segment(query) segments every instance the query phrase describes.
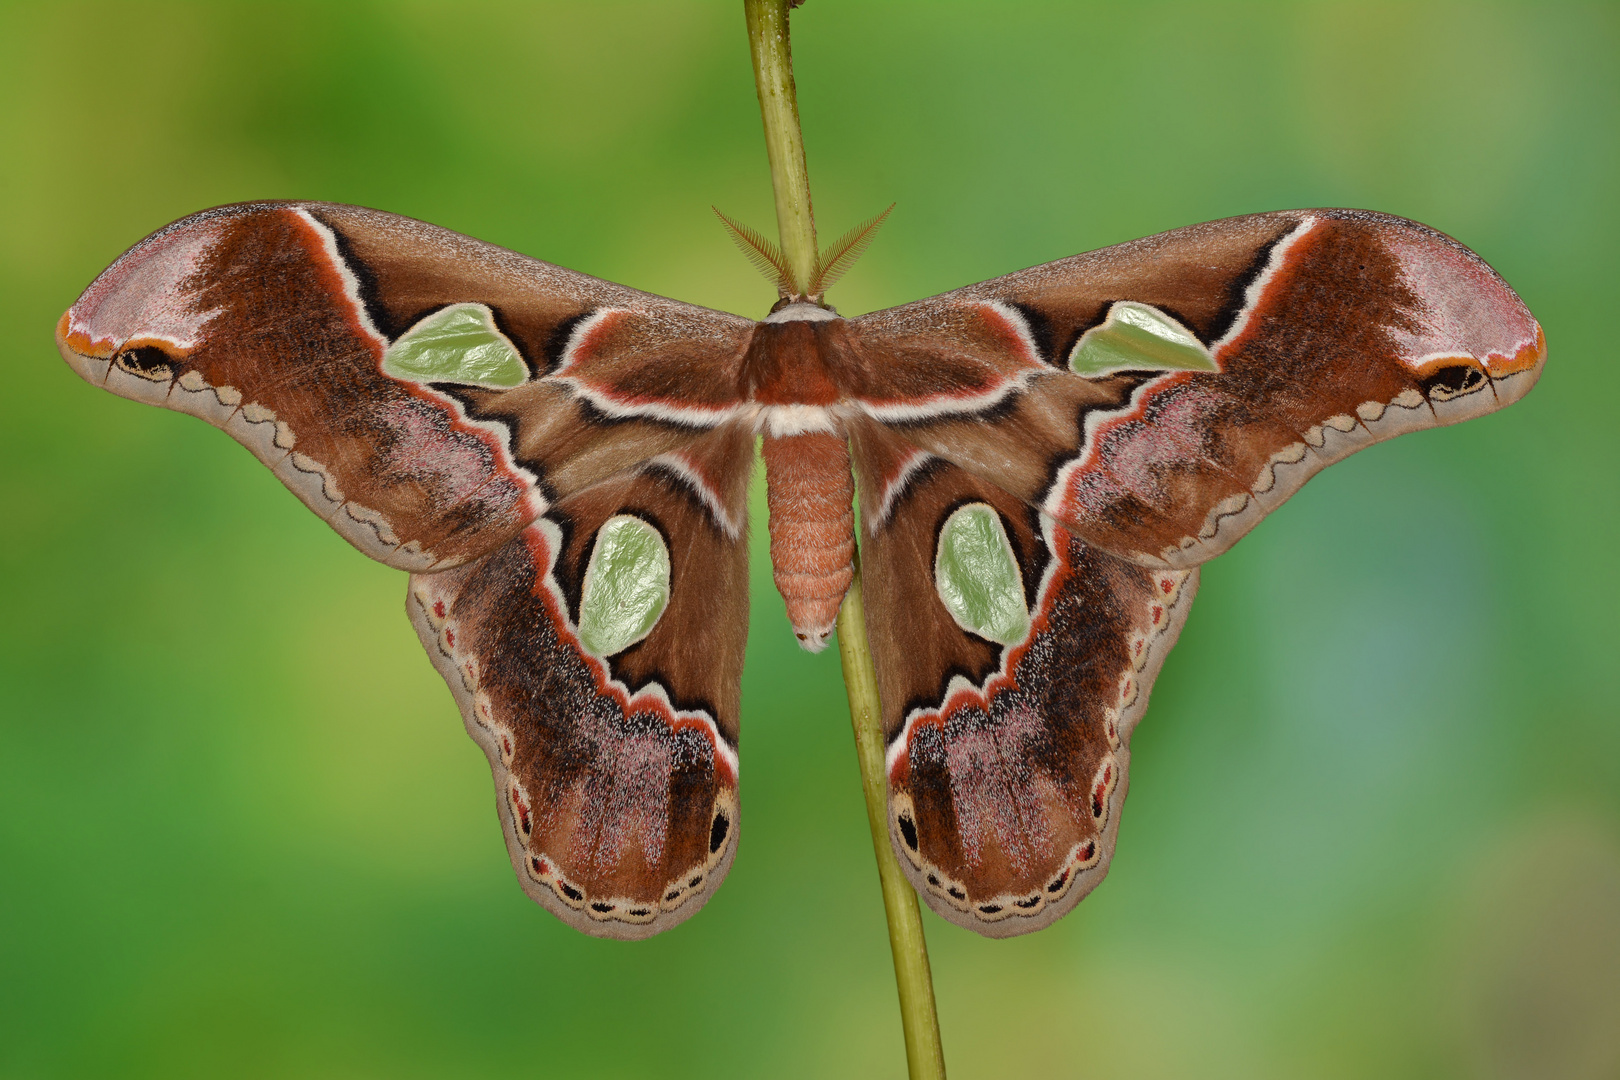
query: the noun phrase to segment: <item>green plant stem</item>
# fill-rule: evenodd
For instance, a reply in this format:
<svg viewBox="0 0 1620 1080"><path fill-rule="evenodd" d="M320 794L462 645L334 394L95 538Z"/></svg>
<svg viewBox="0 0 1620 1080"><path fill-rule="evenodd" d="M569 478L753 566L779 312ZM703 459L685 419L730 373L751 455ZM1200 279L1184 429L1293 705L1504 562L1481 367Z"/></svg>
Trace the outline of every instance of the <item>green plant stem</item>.
<svg viewBox="0 0 1620 1080"><path fill-rule="evenodd" d="M944 1080L945 1070L926 943L916 895L900 869L889 838L881 713L874 667L866 635L859 554L854 555L854 576L837 620L837 633L868 817L884 901L911 1080ZM795 275L795 288L802 294L815 269L816 237L791 64L787 0L743 0L772 176L781 244Z"/></svg>
<svg viewBox="0 0 1620 1080"><path fill-rule="evenodd" d="M874 667L867 640L859 558L857 553L855 574L837 619L837 637L855 737L868 818L882 888L911 1080L943 1080L945 1071L928 954L916 894L902 873L889 839L881 713Z"/></svg>
<svg viewBox="0 0 1620 1080"><path fill-rule="evenodd" d="M815 273L817 255L815 227L792 69L787 3L783 0L744 0L756 85L762 113L781 245L792 273L794 293L804 296Z"/></svg>

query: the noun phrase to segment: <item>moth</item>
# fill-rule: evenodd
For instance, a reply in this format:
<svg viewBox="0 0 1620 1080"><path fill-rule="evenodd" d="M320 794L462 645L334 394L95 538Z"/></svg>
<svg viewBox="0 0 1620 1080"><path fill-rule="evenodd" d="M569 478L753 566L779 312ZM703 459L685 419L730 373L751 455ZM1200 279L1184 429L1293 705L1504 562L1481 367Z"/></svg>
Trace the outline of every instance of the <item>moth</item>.
<svg viewBox="0 0 1620 1080"><path fill-rule="evenodd" d="M1046 264L900 307L845 319L817 291L785 293L760 322L638 292L400 216L343 205L268 201L206 210L153 233L106 269L58 322L59 350L79 376L118 395L196 415L234 436L320 517L367 556L408 572L407 613L491 766L510 860L526 893L571 926L598 937L645 938L690 917L716 889L738 850L739 689L748 614L746 497L758 452L765 462L773 576L800 643L822 649L852 577L857 485L870 643L882 698L891 842L912 884L943 919L995 938L1037 930L1071 910L1106 874L1126 793L1132 732L1193 601L1200 566L1229 547L1323 467L1379 440L1492 412L1526 394L1544 366L1545 335L1518 296L1467 247L1412 221L1359 210L1288 210L1205 223Z"/></svg>

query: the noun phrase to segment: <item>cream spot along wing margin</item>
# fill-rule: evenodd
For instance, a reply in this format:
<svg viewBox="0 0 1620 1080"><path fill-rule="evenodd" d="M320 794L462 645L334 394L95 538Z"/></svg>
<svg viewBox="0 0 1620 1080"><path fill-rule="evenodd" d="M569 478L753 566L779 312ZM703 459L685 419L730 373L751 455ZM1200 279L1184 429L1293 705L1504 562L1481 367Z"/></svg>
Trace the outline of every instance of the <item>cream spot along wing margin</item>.
<svg viewBox="0 0 1620 1080"><path fill-rule="evenodd" d="M1068 521L1071 515L1067 502L1076 474L1097 466L1097 455L1104 437L1110 429L1143 416L1147 402L1165 387L1188 379L1188 372L1172 371L1144 381L1134 389L1125 403L1118 409L1090 409L1085 414L1079 450L1070 460L1057 468L1047 495L1040 505L1041 513ZM1273 245L1263 269L1245 288L1242 305L1227 331L1208 347L1216 368L1222 368L1224 355L1231 343L1241 337L1261 298L1280 268L1285 264L1289 249L1315 226L1317 218L1307 214L1280 240ZM1171 565L1144 552L1130 552L1129 557L1148 565Z"/></svg>
<svg viewBox="0 0 1620 1080"><path fill-rule="evenodd" d="M1226 550L1320 470L1368 446L1404 433L1479 417L1517 401L1533 386L1545 361L1545 337L1520 300L1480 258L1458 244L1421 228L1391 231L1384 238L1408 293L1407 316L1415 325L1389 325L1396 362L1420 380L1448 366L1462 365L1480 371L1478 383L1453 393L1443 386L1405 387L1386 399L1370 398L1305 428L1297 441L1275 452L1262 464L1247 491L1234 492L1211 508L1196 536L1187 536L1143 563L1176 566L1197 564ZM1242 316L1214 347L1219 360L1241 342L1278 269L1286 264L1286 250L1274 255L1265 273L1248 288ZM1307 235L1320 219L1308 216L1285 243L1289 247Z"/></svg>
<svg viewBox="0 0 1620 1080"><path fill-rule="evenodd" d="M891 774L904 752L911 732L918 721L933 716L961 696L987 697L1012 682L1011 667L1015 653L1028 649L1037 633L1037 620L1033 617L1029 628L1020 640L1001 647L1001 658L998 668L985 679L976 681L957 676L951 678L939 705L915 707L907 711L900 731L888 740L885 751L885 767ZM1142 633L1143 646L1155 651L1145 653L1133 647L1133 653L1144 658L1137 670L1150 672L1143 681L1150 685L1179 634L1197 589L1198 578L1195 570L1163 570L1160 588L1175 619L1154 628L1150 614L1150 630ZM1037 616L1054 601L1054 579L1061 567L1061 559L1050 559L1043 572L1032 617ZM1121 739L1126 740L1146 710L1146 694L1137 702L1134 690L1129 694L1130 702L1118 715ZM1044 513L1040 518L1043 539L1050 553L1062 528Z"/></svg>
<svg viewBox="0 0 1620 1080"><path fill-rule="evenodd" d="M720 322L734 337L748 320L629 289L494 248L495 255L516 263L519 274L543 273L543 284L556 286L575 301L589 305L570 330L552 370L541 375L539 382L567 387L572 395L611 420L641 419L698 432L714 428L736 416L743 404L686 406L668 397L647 400L615 393L612 386L591 377L591 361L598 358L597 337L626 321L650 322L655 329L671 315L683 322ZM682 476L694 490L706 495L711 511L737 535L742 526L728 518L724 505L691 469L680 451L657 455L656 461ZM481 417L470 420L458 399L438 393L436 397L453 403L459 416L501 435L509 461L512 432L508 425ZM357 281L351 271L345 278L353 300L358 301ZM395 223L441 231L412 221L382 215ZM513 462L533 484L542 479ZM544 512L545 501L536 490L537 514ZM691 326L680 326L673 331L693 333ZM366 321L373 334L378 334L367 315ZM531 365L542 359L531 355Z"/></svg>
<svg viewBox="0 0 1620 1080"><path fill-rule="evenodd" d="M1033 890L974 897L962 886L907 846L899 818L905 806L899 798L890 799L890 841L901 867L937 914L958 925L992 938L1016 936L1045 928L1070 911L1104 879L1111 864L1130 775L1130 737L1147 710L1151 688L1184 625L1197 590L1198 571L1157 570L1162 602L1149 606L1130 636L1131 669L1123 674L1112 702L1105 706L1104 721L1109 750L1090 781L1095 800L1093 818L1098 834L1073 844L1049 879ZM1052 559L1042 583L1040 605L1025 640L1003 648L999 668L981 683L953 678L939 709L911 709L901 732L886 749L887 772L892 778L906 755L918 723L963 707L983 706L1016 684L1015 669L1039 638L1040 612L1057 599L1050 590L1061 559ZM1043 516L1043 536L1049 546L1065 533Z"/></svg>
<svg viewBox="0 0 1620 1080"><path fill-rule="evenodd" d="M527 849L517 827L517 808L511 799L500 799L501 816L515 870L527 893L558 916L589 933L636 939L662 930L694 914L707 896L690 903L697 892L707 891L724 876L736 851L736 805L733 797L730 812L731 829L724 845L696 875L685 875L650 915L626 898L596 897L577 903L557 861L535 863L535 852ZM620 307L603 307L576 322L547 381L567 385L575 395L608 418L650 420L691 429L711 429L736 415L739 406L686 408L666 400L637 400L588 377L597 337L634 312ZM563 535L543 516L531 529L541 531L552 554L544 575L545 589L567 643L597 674L608 694L625 713L651 708L667 716L671 727L701 726L734 794L738 768L736 750L704 710L677 709L660 683L648 682L635 689L613 677L609 662L579 647L578 632L554 573ZM467 729L489 756L498 791L516 790L515 781L504 765L500 730L478 705L477 664L457 656L424 592L436 578L412 578L411 615L424 644L461 705ZM735 544L745 537L743 506L729 506L727 495L699 457L683 449L650 457L640 469L672 479L702 505L717 529ZM694 307L693 314L713 314Z"/></svg>
<svg viewBox="0 0 1620 1080"><path fill-rule="evenodd" d="M992 425L1000 419L999 413L1025 393L1038 393L1044 381L1053 378L1081 379L1068 371L1065 363L1086 329L1102 324L1113 302L1137 297L1116 278L1130 276L1131 249L1146 249L1148 260L1158 253L1156 245L1179 234L1216 229L1228 223L1213 222L1047 264L853 320L855 327L866 327L872 349L881 351L890 339L900 341L933 331L949 332L968 313L1001 326L1007 339L1002 378L982 391L915 395L903 404L890 403L881 393L858 396L849 404L934 453L996 484L1001 478L952 453L950 440L972 430L952 426L939 442L926 437L935 422L977 418ZM1098 286L1095 316L1088 324L1076 328L1065 344L1037 334L1025 315L1029 293L1063 287L1072 279L1084 285L1088 267L1083 262L1100 259L1111 283ZM1073 472L1092 451L1099 428L1137 414L1153 391L1177 380L1186 373L1172 371L1133 387L1125 399L1108 408L1101 398L1085 411L1078 444L1052 469ZM1311 218L1288 212L1233 220L1248 224L1265 219L1290 218L1290 227L1273 241L1265 269L1245 288L1242 306L1212 350L1224 344L1243 329L1254 303L1282 261L1276 248L1290 244L1310 226ZM1051 514L1062 486L1050 481L1041 493L1025 495L1034 505ZM894 366L895 356L872 356L871 363ZM1163 308L1156 300L1144 300L1152 306Z"/></svg>

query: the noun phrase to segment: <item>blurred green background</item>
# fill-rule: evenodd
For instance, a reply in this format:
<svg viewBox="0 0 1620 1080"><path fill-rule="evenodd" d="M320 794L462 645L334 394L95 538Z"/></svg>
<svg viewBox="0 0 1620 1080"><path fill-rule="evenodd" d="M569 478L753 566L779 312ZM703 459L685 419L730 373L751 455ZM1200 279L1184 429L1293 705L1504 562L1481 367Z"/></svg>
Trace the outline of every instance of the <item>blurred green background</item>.
<svg viewBox="0 0 1620 1080"><path fill-rule="evenodd" d="M252 198L308 196L416 216L592 274L701 304L760 316L774 297L713 221L710 203L772 232L769 183L739 3L265 3L61 3L0 8L0 420L0 1075L7 1077L899 1077L904 1069L889 958L835 652L811 658L794 647L758 544L750 661L744 680L744 830L736 869L701 916L641 945L586 939L523 899L503 851L486 767L402 614L405 578L356 555L227 437L194 420L92 391L54 355L53 321L102 267L148 231L200 207ZM1541 387L1505 414L1380 445L1329 471L1215 565L1134 742L1132 793L1110 879L1054 929L992 943L925 915L953 1077L1613 1077L1620 1074L1620 692L1615 327L1620 176L1620 8L1613 4L810 3L794 16L798 80L819 218L828 237L895 201L891 224L832 297L846 314L887 306L1076 252L1209 218L1278 207L1360 205L1422 219L1474 246L1518 289L1545 325L1552 357Z"/></svg>

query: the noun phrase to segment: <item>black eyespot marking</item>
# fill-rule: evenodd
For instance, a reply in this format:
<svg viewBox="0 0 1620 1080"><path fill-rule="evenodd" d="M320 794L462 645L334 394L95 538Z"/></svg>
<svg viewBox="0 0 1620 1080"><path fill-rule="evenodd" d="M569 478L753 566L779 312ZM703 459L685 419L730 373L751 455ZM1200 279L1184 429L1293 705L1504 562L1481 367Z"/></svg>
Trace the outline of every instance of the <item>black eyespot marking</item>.
<svg viewBox="0 0 1620 1080"><path fill-rule="evenodd" d="M1455 365L1442 368L1431 376L1422 380L1421 387L1425 395L1434 400L1447 400L1477 390L1486 378L1480 369L1467 365Z"/></svg>
<svg viewBox="0 0 1620 1080"><path fill-rule="evenodd" d="M1022 909L1030 909L1042 904L1042 897L1038 894L1021 900L1015 901L1016 906Z"/></svg>
<svg viewBox="0 0 1620 1080"><path fill-rule="evenodd" d="M966 894L960 888L952 887L946 890L950 896L959 900L966 899Z"/></svg>
<svg viewBox="0 0 1620 1080"><path fill-rule="evenodd" d="M649 910L644 908L630 909L627 914L633 917L644 917L649 914Z"/></svg>
<svg viewBox="0 0 1620 1080"><path fill-rule="evenodd" d="M918 833L914 822L909 815L903 814L898 816L897 821L903 840L912 851L918 851Z"/></svg>
<svg viewBox="0 0 1620 1080"><path fill-rule="evenodd" d="M672 901L678 898L680 894L680 890L673 890L665 894L664 901Z"/></svg>
<svg viewBox="0 0 1620 1080"><path fill-rule="evenodd" d="M607 913L614 910L615 905L600 901L591 903L590 908L599 913Z"/></svg>
<svg viewBox="0 0 1620 1080"><path fill-rule="evenodd" d="M571 886L565 882L559 882L559 886L564 895L569 899L578 901L583 899L584 894Z"/></svg>
<svg viewBox="0 0 1620 1080"><path fill-rule="evenodd" d="M1068 878L1068 872L1066 871L1051 882L1047 887L1047 892L1056 894L1062 889Z"/></svg>
<svg viewBox="0 0 1620 1080"><path fill-rule="evenodd" d="M131 372L149 377L172 376L173 370L171 358L161 349L152 345L123 350L116 359L119 366Z"/></svg>
<svg viewBox="0 0 1620 1080"><path fill-rule="evenodd" d="M711 854L717 853L724 842L729 831L729 821L726 815L722 813L716 815L712 823L709 840L709 850Z"/></svg>
<svg viewBox="0 0 1620 1080"><path fill-rule="evenodd" d="M691 878L688 883L688 887L695 888L703 881L702 874Z"/></svg>
<svg viewBox="0 0 1620 1080"><path fill-rule="evenodd" d="M938 887L941 883L937 876L930 872L927 876L927 880L929 884Z"/></svg>
<svg viewBox="0 0 1620 1080"><path fill-rule="evenodd" d="M978 909L981 913L989 915L999 913L1002 909L1001 905L988 904L986 905L980 905Z"/></svg>

